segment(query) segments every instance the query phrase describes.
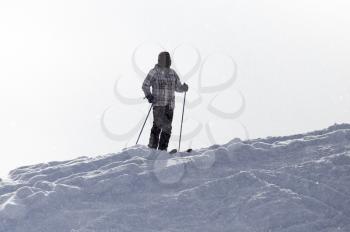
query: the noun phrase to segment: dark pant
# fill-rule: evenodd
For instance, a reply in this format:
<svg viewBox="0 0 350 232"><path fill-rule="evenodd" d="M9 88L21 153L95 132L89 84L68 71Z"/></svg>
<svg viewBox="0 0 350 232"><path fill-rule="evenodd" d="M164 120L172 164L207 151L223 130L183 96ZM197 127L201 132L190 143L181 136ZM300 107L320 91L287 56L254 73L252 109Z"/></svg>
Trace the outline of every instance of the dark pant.
<svg viewBox="0 0 350 232"><path fill-rule="evenodd" d="M167 150L168 145L171 134L172 126L173 113L173 109L168 105L169 106L154 106L153 109L153 127L152 127L148 146L151 148L162 150Z"/></svg>

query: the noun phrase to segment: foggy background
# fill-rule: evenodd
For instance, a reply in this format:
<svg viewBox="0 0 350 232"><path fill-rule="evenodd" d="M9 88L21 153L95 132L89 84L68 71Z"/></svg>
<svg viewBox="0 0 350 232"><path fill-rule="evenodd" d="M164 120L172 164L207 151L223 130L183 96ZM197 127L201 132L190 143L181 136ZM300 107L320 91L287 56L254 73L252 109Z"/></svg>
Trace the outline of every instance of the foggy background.
<svg viewBox="0 0 350 232"><path fill-rule="evenodd" d="M350 73L349 69L350 53L350 2L345 0L294 0L280 1L276 0L178 1L151 0L147 1L66 1L0 1L0 177L4 178L10 170L19 166L49 161L70 159L80 156L93 156L116 152L135 143L138 132L122 141L113 141L101 130L101 117L105 111L104 121L107 129L115 133L126 133L144 118L149 106L145 101L140 104L131 105L119 102L113 90L115 82L118 78L118 93L130 98L143 98L141 87L143 77L136 73L131 61L134 50L138 67L146 73L153 67L162 48L171 52L178 46L173 58L181 75L191 68L197 59L195 49L200 52L202 62L207 56L208 62L202 68L202 83L208 86L226 82L234 69L227 57L232 57L237 65L237 78L233 85L223 91L204 95L202 104L185 112L184 134L201 123L211 125L216 142L224 143L236 137L243 139L305 132L326 127L338 122L349 122L350 110ZM243 104L238 92L245 96L244 112L235 120L225 120L208 112L207 105L216 95L215 106L226 112L234 112ZM211 144L203 130L198 136L182 144L184 149L190 146L198 148ZM190 86L188 101L198 98L198 70L187 82ZM172 131L178 134L183 94L177 94L178 99ZM148 123L139 143L147 145L150 127ZM177 146L177 141L172 140L170 149Z"/></svg>

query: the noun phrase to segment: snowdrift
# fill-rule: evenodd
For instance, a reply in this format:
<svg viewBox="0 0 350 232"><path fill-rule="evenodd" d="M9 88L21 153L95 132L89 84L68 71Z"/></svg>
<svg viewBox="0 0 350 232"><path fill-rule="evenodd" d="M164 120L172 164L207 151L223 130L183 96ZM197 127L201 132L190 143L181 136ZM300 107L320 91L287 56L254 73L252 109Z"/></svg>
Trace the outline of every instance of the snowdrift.
<svg viewBox="0 0 350 232"><path fill-rule="evenodd" d="M337 124L324 130L284 137L273 137L244 141L235 139L224 145L215 145L188 153L181 153L171 156L164 152L153 151L143 146L136 146L125 149L120 152L91 158L83 156L72 160L46 163L16 168L9 173L10 181L0 183L0 232L76 232L111 231L122 232L130 231L155 232L214 231L263 232L268 231L291 232L350 231L350 124Z"/></svg>

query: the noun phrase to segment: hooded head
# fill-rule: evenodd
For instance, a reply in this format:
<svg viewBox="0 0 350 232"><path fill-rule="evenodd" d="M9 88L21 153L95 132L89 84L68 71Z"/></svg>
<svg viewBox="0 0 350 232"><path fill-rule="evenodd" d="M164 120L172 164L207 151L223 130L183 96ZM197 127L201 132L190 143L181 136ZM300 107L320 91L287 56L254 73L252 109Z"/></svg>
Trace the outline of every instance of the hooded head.
<svg viewBox="0 0 350 232"><path fill-rule="evenodd" d="M164 51L162 52L158 55L158 64L160 67L164 67L169 68L171 65L171 60L169 52Z"/></svg>

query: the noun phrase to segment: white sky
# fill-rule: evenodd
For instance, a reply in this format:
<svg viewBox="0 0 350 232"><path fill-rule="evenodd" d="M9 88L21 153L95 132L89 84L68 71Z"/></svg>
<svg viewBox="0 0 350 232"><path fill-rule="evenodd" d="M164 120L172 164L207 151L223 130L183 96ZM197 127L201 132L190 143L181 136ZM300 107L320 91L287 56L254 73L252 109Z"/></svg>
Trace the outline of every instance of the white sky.
<svg viewBox="0 0 350 232"><path fill-rule="evenodd" d="M218 96L215 104L222 109L237 109L241 103L237 93L238 89L244 96L247 104L244 112L237 120L229 121L210 115L204 104L185 113L189 121L184 126L184 133L199 123L209 122L214 127L213 132L218 143L223 143L235 137L245 138L240 122L246 127L251 138L298 133L323 128L335 123L349 122L350 117L350 30L350 2L346 0L282 0L172 1L157 0L143 1L76 1L72 0L50 1L13 1L0 1L0 176L4 178L8 171L18 166L54 160L64 160L84 155L92 156L119 151L126 142L117 142L108 138L101 129L100 118L105 109L110 107L106 116L106 123L111 131L118 133L126 132L145 116L148 107L147 103L130 106L118 102L113 93L113 86L118 76L123 77L120 81L120 92L129 97L142 97L141 87L142 77L137 76L132 68L131 57L136 47L145 42L138 52L138 65L146 72L154 66L159 50L154 44L159 43L170 51L180 44L185 44L178 51L174 59L180 70L191 68L195 56L191 48L196 46L203 58L213 53L203 76L208 85L223 82L231 70L223 53L232 56L237 64L237 80L232 88ZM198 78L194 76L190 81L189 102L196 98ZM192 140L192 147L200 147L209 145L204 133ZM174 121L174 132L178 133L181 105L178 101ZM147 144L149 124L141 139L141 144ZM128 144L132 145L136 139L136 134ZM177 141L172 141L171 147L176 147ZM190 146L188 140L182 147ZM206 102L213 97L207 96Z"/></svg>

